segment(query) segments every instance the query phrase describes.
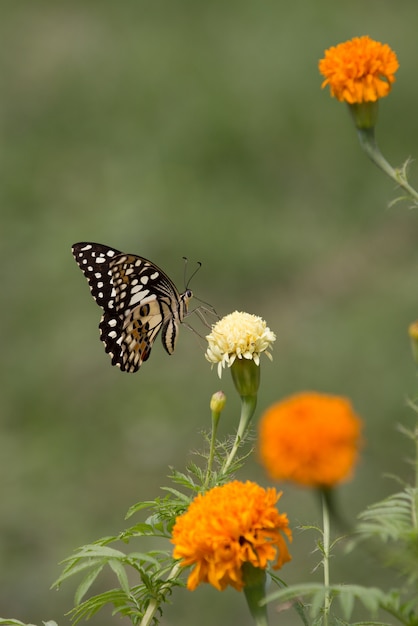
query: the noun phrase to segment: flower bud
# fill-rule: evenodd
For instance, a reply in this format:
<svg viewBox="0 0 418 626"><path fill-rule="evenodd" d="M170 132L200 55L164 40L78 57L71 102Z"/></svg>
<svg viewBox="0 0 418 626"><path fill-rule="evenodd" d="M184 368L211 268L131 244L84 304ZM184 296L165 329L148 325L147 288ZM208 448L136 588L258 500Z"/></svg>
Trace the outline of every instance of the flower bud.
<svg viewBox="0 0 418 626"><path fill-rule="evenodd" d="M217 414L221 413L225 406L226 402L226 397L223 391L217 391L212 395L210 403L210 408L212 412Z"/></svg>

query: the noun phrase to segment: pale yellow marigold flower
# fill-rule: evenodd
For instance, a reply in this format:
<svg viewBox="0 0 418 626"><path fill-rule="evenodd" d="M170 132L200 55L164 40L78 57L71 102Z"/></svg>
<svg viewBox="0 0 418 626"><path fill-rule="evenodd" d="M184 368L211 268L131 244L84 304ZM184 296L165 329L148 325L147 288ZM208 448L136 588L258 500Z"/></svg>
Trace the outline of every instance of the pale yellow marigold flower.
<svg viewBox="0 0 418 626"><path fill-rule="evenodd" d="M260 362L259 357L263 351L271 361L273 356L268 352L276 338L275 334L268 328L265 321L260 317L248 313L236 311L225 316L212 327L212 332L207 336L208 346L205 356L208 361L218 365L218 374L221 378L222 370L226 365L231 368L236 358L251 360L258 366Z"/></svg>

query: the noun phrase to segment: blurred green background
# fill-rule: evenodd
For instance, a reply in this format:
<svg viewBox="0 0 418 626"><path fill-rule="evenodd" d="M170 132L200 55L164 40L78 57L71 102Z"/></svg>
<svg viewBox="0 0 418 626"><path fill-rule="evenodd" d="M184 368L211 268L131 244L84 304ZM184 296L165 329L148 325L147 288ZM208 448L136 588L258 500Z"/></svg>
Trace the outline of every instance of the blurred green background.
<svg viewBox="0 0 418 626"><path fill-rule="evenodd" d="M241 0L202 2L188 0L134 1L2 1L0 22L1 109L1 256L2 276L0 468L2 501L0 513L0 615L38 623L49 618L66 625L76 583L52 591L48 588L60 572L59 562L79 545L123 529L125 512L132 503L160 495L171 465L181 469L202 444L200 432L209 427L208 399L220 387L229 395L220 434L230 433L236 424L238 404L227 372L221 382L204 358L204 341L183 327L175 355L167 357L158 339L149 362L135 376L113 369L98 336L99 311L70 252L72 242L90 239L151 258L183 289L183 256L204 263L190 287L222 315L237 309L263 316L277 335L273 364L263 359L259 412L286 394L309 388L349 396L365 422L366 446L354 480L340 489L340 506L351 521L368 504L398 488L382 474L388 472L411 478L406 458L414 452L395 427L415 420L405 400L415 395L416 379L406 326L418 316L418 213L405 203L388 205L400 193L361 152L346 108L321 91L317 63L326 48L363 33L391 45L401 62L393 93L381 103L378 136L382 150L395 166L418 154L417 2L380 0L264 2ZM179 589L161 624L251 623L242 594L202 586L193 594ZM333 559L332 580L389 586L394 580L363 554ZM318 579L311 571L319 557L311 554L316 536L294 531L293 560L281 573L288 583ZM315 494L282 484L281 510L287 511L293 526L320 520ZM239 476L268 483L254 454ZM272 606L273 623L297 624L293 612L277 614ZM110 612L99 614L91 624L114 625ZM103 589L116 584L111 574L102 578ZM416 162L412 162L410 181L418 183ZM207 333L197 318L192 323L201 335Z"/></svg>

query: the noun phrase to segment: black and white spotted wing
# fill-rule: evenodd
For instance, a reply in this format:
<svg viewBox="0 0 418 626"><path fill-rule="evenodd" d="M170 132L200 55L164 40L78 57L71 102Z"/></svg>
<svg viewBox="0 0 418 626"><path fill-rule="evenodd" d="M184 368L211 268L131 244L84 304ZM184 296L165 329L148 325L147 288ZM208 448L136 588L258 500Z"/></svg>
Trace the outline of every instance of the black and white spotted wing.
<svg viewBox="0 0 418 626"><path fill-rule="evenodd" d="M112 359L112 364L127 372L135 372L148 359L156 336L162 330L162 343L168 354L172 354L175 347L179 325L187 314L189 301L193 294L189 289L180 295L174 284L164 272L153 263L137 255L125 254L113 248L101 244L82 242L73 245L72 250L74 258L87 279L94 299L103 310L103 314L100 324L100 337Z"/></svg>

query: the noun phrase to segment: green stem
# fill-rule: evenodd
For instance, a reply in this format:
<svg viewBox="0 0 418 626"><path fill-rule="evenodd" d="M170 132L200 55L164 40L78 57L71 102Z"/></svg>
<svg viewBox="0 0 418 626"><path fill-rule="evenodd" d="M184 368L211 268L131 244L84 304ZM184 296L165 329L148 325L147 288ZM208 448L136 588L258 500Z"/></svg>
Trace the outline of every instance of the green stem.
<svg viewBox="0 0 418 626"><path fill-rule="evenodd" d="M404 171L393 168L383 156L377 144L374 132L374 127L370 128L363 128L357 129L360 144L362 148L373 162L399 186L410 195L414 201L418 203L418 192L408 183Z"/></svg>
<svg viewBox="0 0 418 626"><path fill-rule="evenodd" d="M237 453L243 437L247 430L255 411L257 400L257 395L253 395L249 396L241 396L241 410L240 421L232 448L229 455L223 466L223 472L226 472L232 463Z"/></svg>
<svg viewBox="0 0 418 626"><path fill-rule="evenodd" d="M413 513L413 525L416 530L418 527L418 423L415 428L415 433L414 431L415 439L415 445L416 449L415 460L415 505Z"/></svg>
<svg viewBox="0 0 418 626"><path fill-rule="evenodd" d="M328 626L328 620L330 607L331 603L329 591L330 579L329 565L330 551L330 520L326 494L322 490L321 496L322 500L323 522L323 558L324 580L325 593L323 619L323 626Z"/></svg>
<svg viewBox="0 0 418 626"><path fill-rule="evenodd" d="M150 626L153 622L155 613L159 610L160 606L159 599L153 598L150 602L144 615L140 623L140 626ZM176 578L181 567L180 563L176 562L170 572L166 580L166 583L161 586L160 591L161 592L165 591L165 587L169 586L172 579Z"/></svg>
<svg viewBox="0 0 418 626"><path fill-rule="evenodd" d="M216 445L216 437L217 429L219 422L220 413L212 411L212 422L211 437L209 455L204 486L204 490L208 487L212 471L214 456Z"/></svg>

